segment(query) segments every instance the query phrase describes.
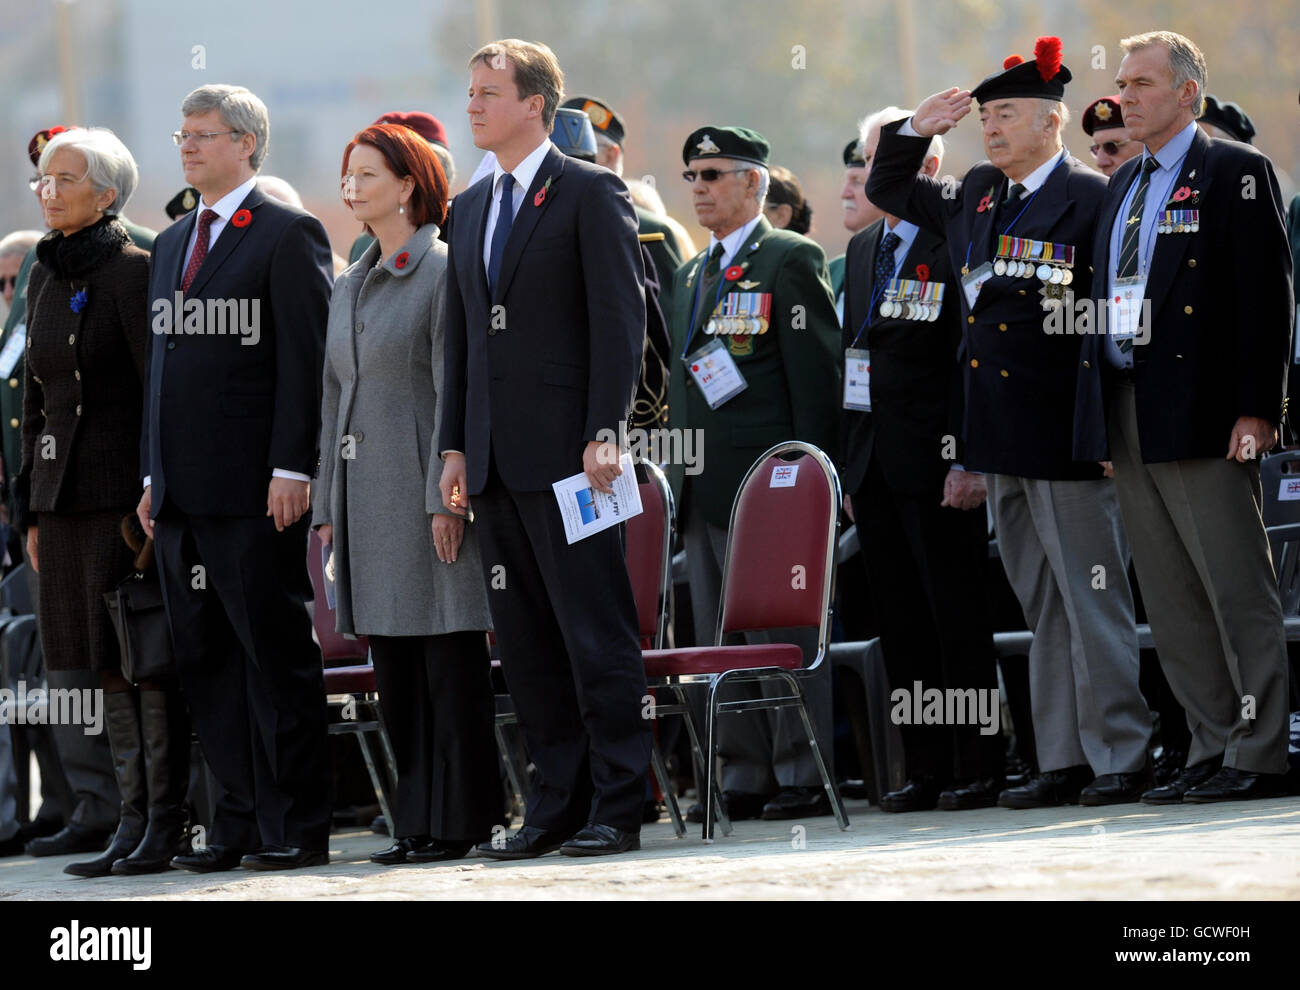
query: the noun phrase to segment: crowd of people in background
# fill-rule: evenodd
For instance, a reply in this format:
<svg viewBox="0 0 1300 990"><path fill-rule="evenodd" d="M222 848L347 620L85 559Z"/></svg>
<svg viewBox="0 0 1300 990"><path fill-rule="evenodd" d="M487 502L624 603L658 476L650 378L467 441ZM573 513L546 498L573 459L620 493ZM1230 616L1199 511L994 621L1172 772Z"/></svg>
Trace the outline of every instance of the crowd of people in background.
<svg viewBox="0 0 1300 990"><path fill-rule="evenodd" d="M309 530L326 548L337 632L367 640L399 777L382 864L627 853L658 814L649 783L652 738L636 612L618 527L568 544L551 484L581 471L603 493L621 476L616 437L630 424L699 434L702 470L664 463L678 510L694 642L714 642L733 502L751 464L777 443L803 440L834 459L867 571L867 597L839 596L839 612L873 611L890 687L999 694L999 671L987 594L990 534L1028 630L1030 767L1010 775L1007 738L976 723L901 722L905 779L878 796L882 812L1246 800L1296 792L1287 757L1291 678L1281 600L1262 514L1260 460L1284 441L1295 315L1294 251L1300 250L1300 196L1287 207L1245 110L1206 93L1206 60L1189 38L1163 30L1124 38L1115 94L1095 96L1081 115L1093 164L1069 155L1061 40L1045 36L972 88L938 91L914 108L870 107L842 152L841 225L853 238L829 263L813 234L813 205L766 137L743 125L702 124L685 137L681 155L702 248L645 181L622 178L630 137L623 116L596 96L565 97L561 66L546 45L509 39L485 45L469 59L468 123L483 160L459 193L445 125L427 112L387 112L341 144L340 194L363 234L335 246L287 182L262 173L271 135L267 106L245 87L207 84L183 97L175 140L185 181L159 234L125 217L139 177L133 154L110 130L68 124L37 133L27 149L45 227L0 238L0 382L8 569L28 568L48 686L103 691L105 735L54 727L57 761L41 762L46 801L31 823L17 821L10 729L0 725L0 855L93 855L65 866L75 876L302 868L328 863L332 782L321 652L312 635ZM719 720L722 803L731 821L830 815L831 800L793 708ZM152 560L162 592L172 662L128 675L104 596ZM519 829L504 839L489 631L537 774ZM217 787L205 843L193 845L187 807L193 731ZM975 110L987 157L957 178L945 171L944 136ZM828 664L802 687L819 750L833 751L834 687ZM1101 331L1054 331L1080 300L1095 305ZM815 628L746 634L817 654ZM706 354L741 384L724 396L691 367ZM1156 649L1139 651L1137 589ZM745 684L729 696L780 695L786 689ZM216 311L241 314L238 327L207 325Z"/></svg>

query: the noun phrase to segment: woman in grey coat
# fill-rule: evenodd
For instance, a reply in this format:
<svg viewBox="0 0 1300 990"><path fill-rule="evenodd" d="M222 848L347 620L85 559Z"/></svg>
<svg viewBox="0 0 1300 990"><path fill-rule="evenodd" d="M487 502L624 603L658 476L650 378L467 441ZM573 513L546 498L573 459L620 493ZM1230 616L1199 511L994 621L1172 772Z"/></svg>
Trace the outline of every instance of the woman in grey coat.
<svg viewBox="0 0 1300 990"><path fill-rule="evenodd" d="M443 304L448 251L437 235L447 210L447 181L434 153L420 136L397 124L379 124L359 132L344 152L342 196L377 241L335 281L328 320L324 371L320 476L313 488L313 522L325 544L332 544L338 632L369 637L378 688L399 771L392 847L370 857L381 864L458 859L502 821L503 802L493 730L494 704L485 632L490 622L473 524L445 511L439 491L438 390L442 378Z"/></svg>

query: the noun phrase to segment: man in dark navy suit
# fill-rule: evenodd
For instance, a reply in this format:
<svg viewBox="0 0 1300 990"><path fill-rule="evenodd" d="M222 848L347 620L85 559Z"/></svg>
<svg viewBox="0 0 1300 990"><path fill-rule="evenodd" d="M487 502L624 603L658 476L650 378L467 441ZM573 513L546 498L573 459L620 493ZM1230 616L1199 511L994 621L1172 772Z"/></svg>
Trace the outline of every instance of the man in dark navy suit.
<svg viewBox="0 0 1300 990"><path fill-rule="evenodd" d="M888 214L852 238L847 252L842 350L866 350L870 362L869 411L847 396L842 416L843 488L851 503L867 567L891 689L912 692L918 680L924 688L976 690L996 698L997 678L985 588L988 549L984 477L960 464L962 380L957 354L961 339L961 292L942 236ZM987 731L973 718L954 726L913 724L910 718L902 725L907 781L903 787L880 798L883 811L957 810L995 805L1003 781L1001 734ZM911 112L890 106L867 117L862 125L863 182L869 180L883 125L907 119ZM901 304L896 312L890 286L894 278L906 281L908 294L933 300L910 309ZM921 174L938 175L944 142L936 135L926 152Z"/></svg>
<svg viewBox="0 0 1300 990"><path fill-rule="evenodd" d="M1173 32L1159 31L1127 38L1117 79L1125 124L1145 151L1121 167L1111 179L1096 236L1092 298L1105 308L1131 291L1139 308L1127 325L1121 312L1112 313L1105 335L1088 335L1079 364L1076 454L1094 460L1110 456L1160 664L1186 714L1192 742L1181 775L1141 796L1144 803L1203 803L1277 796L1285 787L1289 701L1286 635L1261 508L1259 458L1276 444L1281 420L1293 319L1292 273L1279 186L1270 160L1247 144L1207 137L1197 126L1207 74L1203 54L1190 40Z"/></svg>
<svg viewBox="0 0 1300 990"><path fill-rule="evenodd" d="M1053 331L1070 289L1088 285L1092 240L1106 180L1064 150L1060 133L1069 116L1062 99L1071 73L1061 62L1061 39L1039 38L1033 60L1014 55L973 91L947 90L925 99L910 120L884 127L866 193L880 208L947 237L948 251L963 290L964 467L985 472L1002 562L1034 636L1029 660L1032 715L1039 771L1027 784L1000 793L999 805L1024 809L1075 802L1097 805L1137 800L1147 785L1151 716L1138 687L1138 645L1127 568L1128 551L1113 483L1096 463L1073 460L1074 387L1080 338ZM973 167L961 181L918 175L930 137L950 131L970 110L972 98L978 103L988 160Z"/></svg>
<svg viewBox="0 0 1300 990"><path fill-rule="evenodd" d="M582 471L601 492L620 474L616 436L629 411L641 365L645 332L644 274L635 211L622 181L609 170L564 156L548 139L562 94L563 75L553 53L544 45L510 39L485 45L470 60L469 116L476 146L496 153L495 169L457 197L451 225L446 297L447 346L440 441L444 462L441 486L447 508L464 513L472 504L480 526L481 556L504 672L539 779L519 832L478 847L483 856L505 859L531 858L558 849L570 855L597 855L637 850L651 737L643 709L646 687L634 603L618 528L607 529L568 545L552 484Z"/></svg>
<svg viewBox="0 0 1300 990"><path fill-rule="evenodd" d="M172 866L198 872L246 868L281 869L326 864L331 809L326 710L321 659L305 604L312 592L306 565L308 488L317 467L323 347L332 273L331 253L323 227L312 215L265 196L255 184L270 132L266 108L254 94L240 87L209 84L190 93L182 104L183 126L176 136L187 181L201 194L196 208L157 237L151 265L153 337L141 450L144 493L137 513L153 540L181 683L207 762L220 786L206 848L172 859Z"/></svg>

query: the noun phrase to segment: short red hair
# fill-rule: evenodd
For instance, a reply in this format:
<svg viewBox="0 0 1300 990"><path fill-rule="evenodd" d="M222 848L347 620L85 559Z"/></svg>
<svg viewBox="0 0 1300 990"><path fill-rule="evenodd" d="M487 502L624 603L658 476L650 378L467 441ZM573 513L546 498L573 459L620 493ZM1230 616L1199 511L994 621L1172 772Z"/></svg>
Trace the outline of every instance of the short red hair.
<svg viewBox="0 0 1300 990"><path fill-rule="evenodd" d="M405 126L385 123L372 125L358 132L345 148L341 169L341 177L345 177L352 150L363 143L381 152L391 172L400 179L410 176L414 181L414 186L407 208L412 223L417 227L430 223L444 224L446 219L449 187L445 174L436 154L425 140Z"/></svg>

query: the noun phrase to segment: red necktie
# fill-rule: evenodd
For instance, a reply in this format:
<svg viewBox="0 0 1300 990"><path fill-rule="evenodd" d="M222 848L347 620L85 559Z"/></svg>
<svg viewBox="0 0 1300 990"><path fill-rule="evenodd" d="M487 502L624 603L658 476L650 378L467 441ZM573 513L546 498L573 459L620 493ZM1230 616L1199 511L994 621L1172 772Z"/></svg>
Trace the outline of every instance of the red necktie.
<svg viewBox="0 0 1300 990"><path fill-rule="evenodd" d="M219 216L216 212L206 208L200 215L198 222L197 237L193 250L182 279L181 288L182 293L187 292L208 252L209 242L210 225Z"/></svg>

